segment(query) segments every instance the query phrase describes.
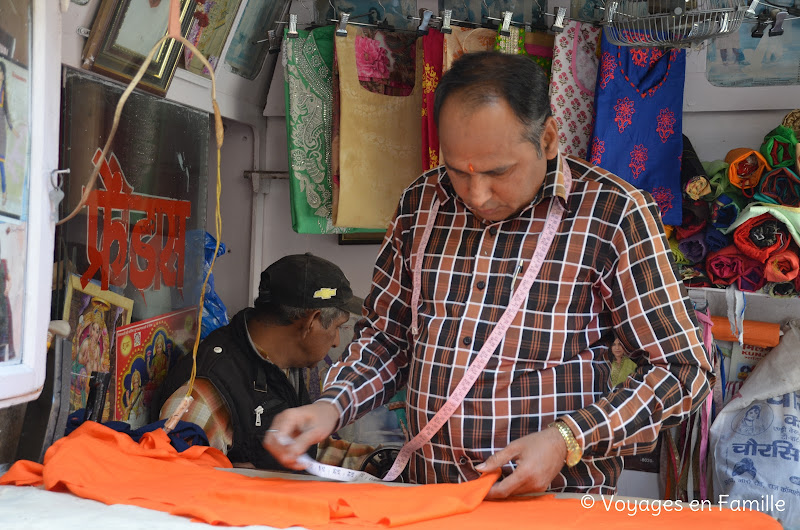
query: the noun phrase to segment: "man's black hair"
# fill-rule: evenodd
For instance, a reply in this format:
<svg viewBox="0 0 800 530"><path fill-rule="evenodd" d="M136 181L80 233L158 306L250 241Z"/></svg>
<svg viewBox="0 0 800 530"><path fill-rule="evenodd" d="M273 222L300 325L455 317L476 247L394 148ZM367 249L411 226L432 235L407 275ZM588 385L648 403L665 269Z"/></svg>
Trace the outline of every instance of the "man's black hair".
<svg viewBox="0 0 800 530"><path fill-rule="evenodd" d="M499 100L505 100L527 131L526 138L535 145L538 155L542 155L540 143L545 121L551 114L549 98L549 82L545 73L541 67L525 56L504 54L498 52L489 51L466 54L459 58L443 76L436 89L434 101L434 120L438 128L441 108L449 97L456 95L471 108Z"/></svg>

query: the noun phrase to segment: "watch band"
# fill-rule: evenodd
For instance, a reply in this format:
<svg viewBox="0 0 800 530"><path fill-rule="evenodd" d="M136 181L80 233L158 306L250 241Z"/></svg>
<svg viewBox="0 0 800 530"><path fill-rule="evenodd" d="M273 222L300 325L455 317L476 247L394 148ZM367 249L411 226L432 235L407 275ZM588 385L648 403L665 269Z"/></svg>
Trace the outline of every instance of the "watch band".
<svg viewBox="0 0 800 530"><path fill-rule="evenodd" d="M579 462L582 456L582 451L570 428L562 421L557 421L550 424L549 427L556 427L566 443L567 451L567 456L565 462L568 467L573 467Z"/></svg>

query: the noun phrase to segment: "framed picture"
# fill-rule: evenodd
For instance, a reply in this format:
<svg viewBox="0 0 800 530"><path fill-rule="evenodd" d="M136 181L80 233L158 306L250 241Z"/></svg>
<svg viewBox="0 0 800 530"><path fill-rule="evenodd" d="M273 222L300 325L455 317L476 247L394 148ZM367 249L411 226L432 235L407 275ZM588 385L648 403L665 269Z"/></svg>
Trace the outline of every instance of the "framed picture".
<svg viewBox="0 0 800 530"><path fill-rule="evenodd" d="M89 389L89 382L93 371L115 374L116 346L115 335L117 328L130 324L133 300L110 291L104 291L96 283L88 283L83 287L80 276L74 275L69 278L63 314L63 319L69 323L71 331L67 338L72 344L70 396L70 413L85 407ZM102 415L103 421L111 419L113 400L106 399L106 409ZM108 395L114 395L115 388L108 387Z"/></svg>
<svg viewBox="0 0 800 530"><path fill-rule="evenodd" d="M134 429L145 425L147 421L148 411L156 390L164 380L170 368L184 355L191 354L197 333L197 307L187 308L118 328L116 332L116 356L115 391L113 399L109 396L114 404L113 410L114 420L128 422Z"/></svg>
<svg viewBox="0 0 800 530"><path fill-rule="evenodd" d="M151 49L167 32L170 0L102 0L82 54L82 67L127 83L133 78ZM183 47L180 42L170 39L163 43L154 56L138 87L161 96L166 94ZM196 0L180 0L181 33L185 38L194 19Z"/></svg>
<svg viewBox="0 0 800 530"><path fill-rule="evenodd" d="M235 18L238 12L241 0L206 0L204 4L198 7L198 11L206 16L206 26L201 25L201 17L197 17L192 23L187 38L207 59L215 70ZM185 69L196 74L211 77L206 67L199 58L193 55L192 51L187 48L184 52L184 59Z"/></svg>

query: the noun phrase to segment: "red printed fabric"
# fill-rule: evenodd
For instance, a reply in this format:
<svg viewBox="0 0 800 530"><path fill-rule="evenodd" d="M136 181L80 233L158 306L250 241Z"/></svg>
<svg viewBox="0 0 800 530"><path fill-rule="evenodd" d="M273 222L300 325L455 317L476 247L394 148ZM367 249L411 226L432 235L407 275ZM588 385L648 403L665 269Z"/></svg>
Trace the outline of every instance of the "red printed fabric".
<svg viewBox="0 0 800 530"><path fill-rule="evenodd" d="M551 110L559 130L559 148L562 153L588 160L590 155L588 150L594 122L595 87L599 60L596 54L600 29L588 24L570 20L564 22L565 30L555 37L551 66L548 72L552 74L549 90Z"/></svg>
<svg viewBox="0 0 800 530"><path fill-rule="evenodd" d="M745 255L762 263L766 263L767 259L774 254L787 250L792 240L784 224L767 212L756 217L749 219L737 227L734 232L734 244Z"/></svg>
<svg viewBox="0 0 800 530"><path fill-rule="evenodd" d="M423 37L423 55L424 71L422 84L423 88L422 111L422 166L425 171L439 166L439 147L438 134L434 119L434 93L443 73L443 59L444 35L436 29L429 29L428 34Z"/></svg>

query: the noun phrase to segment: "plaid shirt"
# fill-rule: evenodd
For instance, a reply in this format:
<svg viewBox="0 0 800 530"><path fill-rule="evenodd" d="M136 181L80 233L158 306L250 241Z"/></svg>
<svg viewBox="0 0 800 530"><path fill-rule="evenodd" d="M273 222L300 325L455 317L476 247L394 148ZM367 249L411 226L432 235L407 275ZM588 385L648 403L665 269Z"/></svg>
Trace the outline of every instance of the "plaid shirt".
<svg viewBox="0 0 800 530"><path fill-rule="evenodd" d="M226 455L233 443L233 427L231 422L229 410L222 396L208 379L198 378L194 382L192 396L193 400L186 412L180 419L184 421L195 423L205 431L210 446L218 449ZM182 402L188 389L188 383L179 388L167 399L162 407L159 417L163 419L169 418Z"/></svg>
<svg viewBox="0 0 800 530"><path fill-rule="evenodd" d="M333 403L340 411L340 426L384 403L408 383L407 413L411 435L417 434L447 400L500 317L530 262L552 200L562 200L567 210L531 291L496 351L463 402L441 430L410 461L410 477L420 483L459 482L479 477L474 467L513 440L545 428L557 418L567 422L585 453L579 465L563 469L550 485L550 490L601 493L615 492L622 456L652 451L660 429L681 422L708 394L710 365L685 288L676 275L672 258L653 198L619 178L582 161L560 156L550 164L543 186L530 204L514 217L500 222L483 222L474 217L456 195L443 166L425 173L405 191L377 258L371 291L365 302L366 312L346 360L331 367L321 399ZM410 333L413 262L434 199L441 203L424 256L419 309L419 336L415 339ZM623 385L610 390L608 352L614 331L637 364L637 370ZM572 170L572 191L564 189L564 171ZM504 474L512 472L513 464L505 465Z"/></svg>

